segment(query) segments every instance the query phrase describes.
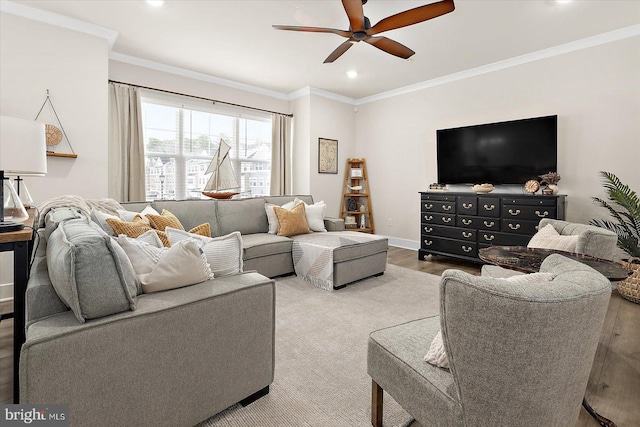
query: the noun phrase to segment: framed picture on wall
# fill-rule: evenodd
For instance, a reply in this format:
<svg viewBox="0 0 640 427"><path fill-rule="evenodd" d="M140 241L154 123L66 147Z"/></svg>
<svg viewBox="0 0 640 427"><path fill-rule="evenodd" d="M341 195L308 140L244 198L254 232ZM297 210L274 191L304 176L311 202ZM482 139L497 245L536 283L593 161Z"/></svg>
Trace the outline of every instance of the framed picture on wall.
<svg viewBox="0 0 640 427"><path fill-rule="evenodd" d="M318 173L325 173L338 174L338 141L324 138L319 138L318 149Z"/></svg>

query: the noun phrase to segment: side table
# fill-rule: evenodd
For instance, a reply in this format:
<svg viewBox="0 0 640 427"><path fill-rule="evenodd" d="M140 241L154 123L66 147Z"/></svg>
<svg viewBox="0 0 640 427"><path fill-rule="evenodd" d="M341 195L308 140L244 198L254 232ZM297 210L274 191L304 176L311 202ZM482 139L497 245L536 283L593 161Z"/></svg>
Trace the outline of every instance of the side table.
<svg viewBox="0 0 640 427"><path fill-rule="evenodd" d="M34 232L33 228L35 209L29 209L29 219L24 222L25 228L19 231L3 233L0 233L0 252L13 251L14 278L13 287L14 296L13 303L14 307L13 320L14 324L13 331L13 403L19 403L19 369L20 353L21 347L25 340L25 295L29 273L29 262Z"/></svg>

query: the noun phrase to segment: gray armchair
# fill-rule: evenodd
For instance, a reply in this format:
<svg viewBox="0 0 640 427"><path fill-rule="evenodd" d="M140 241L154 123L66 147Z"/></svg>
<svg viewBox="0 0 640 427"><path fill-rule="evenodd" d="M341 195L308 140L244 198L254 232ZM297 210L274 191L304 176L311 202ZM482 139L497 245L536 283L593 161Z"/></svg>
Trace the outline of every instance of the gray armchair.
<svg viewBox="0 0 640 427"><path fill-rule="evenodd" d="M554 280L528 284L519 284L501 279L473 276L457 270L448 270L442 276L440 284L440 316L418 320L372 332L368 344L368 372L372 379L372 424L377 427L382 425L382 398L384 390L425 427L432 426L575 426L595 354L611 291L609 280L589 267L554 253L543 262L541 271L555 274ZM441 328L451 370L442 369L431 365L423 360L433 338Z"/></svg>
<svg viewBox="0 0 640 427"><path fill-rule="evenodd" d="M583 224L544 218L539 222L538 229L541 229L550 223L560 235L578 235L575 252L581 254L608 260L613 260L617 244L617 235L611 231L594 226ZM481 276L496 277L496 278L513 276L520 273L497 266L493 265L484 265L481 270Z"/></svg>

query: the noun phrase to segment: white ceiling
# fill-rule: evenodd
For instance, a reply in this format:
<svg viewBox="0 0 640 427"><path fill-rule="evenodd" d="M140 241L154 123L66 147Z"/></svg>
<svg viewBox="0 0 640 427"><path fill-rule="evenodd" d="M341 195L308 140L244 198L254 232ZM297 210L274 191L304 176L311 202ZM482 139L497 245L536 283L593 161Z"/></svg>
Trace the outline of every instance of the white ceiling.
<svg viewBox="0 0 640 427"><path fill-rule="evenodd" d="M332 34L308 33L273 30L271 24L317 26L348 29L348 21L340 0L285 0L275 1L167 0L161 8L153 8L143 0L19 0L14 3L64 15L114 30L118 35L112 48L112 53L148 60L287 94L308 86L357 99L422 82L575 41L640 24L640 0L617 1L577 0L562 3L554 0L455 0L455 12L428 21L382 34L412 48L416 53L409 62L387 54L365 43L358 43L331 65L322 62L345 38ZM387 16L431 2L370 0L363 8L373 24ZM359 74L355 80L346 76L347 70L356 70Z"/></svg>

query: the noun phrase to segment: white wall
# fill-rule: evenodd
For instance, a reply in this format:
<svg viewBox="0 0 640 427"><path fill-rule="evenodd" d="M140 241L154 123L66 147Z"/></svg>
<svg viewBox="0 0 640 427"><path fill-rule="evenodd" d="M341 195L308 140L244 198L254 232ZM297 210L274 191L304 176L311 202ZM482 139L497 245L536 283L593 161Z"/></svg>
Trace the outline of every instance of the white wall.
<svg viewBox="0 0 640 427"><path fill-rule="evenodd" d="M634 37L438 86L361 105L357 114L356 129L356 154L367 158L377 233L401 239L410 247L419 240L419 192L427 189L429 184L437 181L435 136L438 129L554 114L558 114L558 171L562 177L559 185L561 193L568 195L566 219L583 223L606 214L591 203L591 196L604 196L597 172L601 170L613 172L634 189L640 192L640 138L640 37ZM393 226L388 226L388 218L393 218ZM521 153L526 157L536 153Z"/></svg>
<svg viewBox="0 0 640 427"><path fill-rule="evenodd" d="M48 157L48 172L45 178L25 178L36 204L58 195L73 194L89 197L105 197L107 193L107 85L108 49L107 40L29 20L5 13L0 13L0 114L27 119L34 119L45 99L46 90L50 89L51 99L78 157L74 159ZM4 254L0 259L0 284L13 281L11 254Z"/></svg>
<svg viewBox="0 0 640 427"><path fill-rule="evenodd" d="M292 152L292 194L310 194L310 172L311 152L310 148L311 136L311 99L310 94L291 100L291 108L294 116L293 119Z"/></svg>
<svg viewBox="0 0 640 427"><path fill-rule="evenodd" d="M310 192L316 201L324 200L327 204L325 215L332 217L340 217L340 209L346 163L347 158L357 157L355 146L355 114L353 105L315 95L311 95L311 119L310 160L309 168L310 174ZM338 140L338 174L333 174L318 173L318 138L324 138Z"/></svg>

